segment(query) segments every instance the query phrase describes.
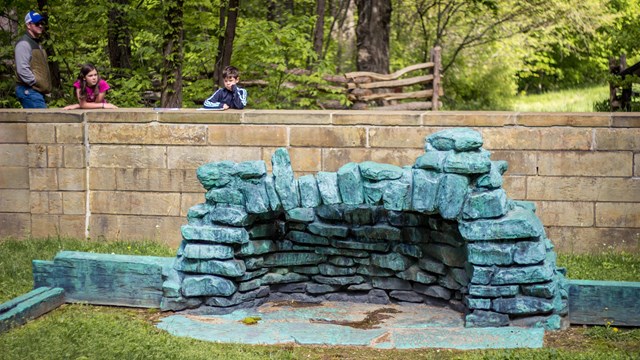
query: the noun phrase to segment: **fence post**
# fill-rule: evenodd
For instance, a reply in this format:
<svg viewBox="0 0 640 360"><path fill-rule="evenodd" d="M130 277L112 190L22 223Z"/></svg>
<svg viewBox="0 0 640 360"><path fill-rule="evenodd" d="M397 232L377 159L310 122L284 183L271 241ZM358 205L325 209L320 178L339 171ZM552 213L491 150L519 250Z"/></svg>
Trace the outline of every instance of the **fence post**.
<svg viewBox="0 0 640 360"><path fill-rule="evenodd" d="M434 64L433 77L432 88L433 86L432 105L432 111L437 111L439 108L439 95L440 81L441 59L441 46L435 46L431 52L431 60Z"/></svg>
<svg viewBox="0 0 640 360"><path fill-rule="evenodd" d="M614 81L610 79L609 83L610 97L609 96L610 111L616 111L620 106L619 102L617 98L617 87ZM616 58L612 56L609 60L609 70L611 75L616 75L619 70L619 63Z"/></svg>

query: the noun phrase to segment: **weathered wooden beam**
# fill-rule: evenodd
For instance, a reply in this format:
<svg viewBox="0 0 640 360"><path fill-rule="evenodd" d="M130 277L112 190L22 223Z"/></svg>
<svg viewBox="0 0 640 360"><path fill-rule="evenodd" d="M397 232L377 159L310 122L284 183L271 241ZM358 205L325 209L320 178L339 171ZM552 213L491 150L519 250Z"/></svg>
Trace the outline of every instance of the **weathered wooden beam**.
<svg viewBox="0 0 640 360"><path fill-rule="evenodd" d="M380 88L389 88L405 86L431 82L433 79L433 75L423 75L425 76L420 76L406 79L398 80L384 81L368 83L360 84L356 86L359 88L367 89Z"/></svg>
<svg viewBox="0 0 640 360"><path fill-rule="evenodd" d="M616 326L640 326L640 282L595 281L591 280L569 280L569 320L571 324L604 325L609 322Z"/></svg>
<svg viewBox="0 0 640 360"><path fill-rule="evenodd" d="M423 90L419 91L404 93L380 93L368 95L361 96L360 99L364 101L369 101L379 99L388 100L392 100L413 99L411 98L420 99L424 99L433 95L433 90Z"/></svg>
<svg viewBox="0 0 640 360"><path fill-rule="evenodd" d="M83 252L64 251L57 254L53 261L33 260L33 271L35 287L44 286L64 288L66 302L78 302L103 305L111 305L150 308L159 308L163 293L163 268L169 268L173 262L174 258L87 253Z"/></svg>
<svg viewBox="0 0 640 360"><path fill-rule="evenodd" d="M396 79L405 74L412 71L423 69L430 68L434 66L434 62L426 62L428 63L415 64L402 69L390 74L381 74L373 72L354 72L346 73L345 76L350 79L354 79L360 77L368 77L377 80L392 80Z"/></svg>
<svg viewBox="0 0 640 360"><path fill-rule="evenodd" d="M39 287L32 291L0 305L0 333L8 330L13 327L22 325L29 321L38 317L56 308L65 303L64 290L60 288Z"/></svg>

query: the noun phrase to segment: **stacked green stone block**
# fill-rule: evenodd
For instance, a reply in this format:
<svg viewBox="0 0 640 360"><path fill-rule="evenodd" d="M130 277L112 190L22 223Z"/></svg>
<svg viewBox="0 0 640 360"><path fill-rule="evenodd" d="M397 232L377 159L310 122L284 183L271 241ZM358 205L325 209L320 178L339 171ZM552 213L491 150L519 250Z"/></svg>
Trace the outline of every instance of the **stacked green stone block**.
<svg viewBox="0 0 640 360"><path fill-rule="evenodd" d="M491 161L489 152L482 149L482 137L476 130L461 128L438 132L426 138L425 153L411 166L401 167L373 162L347 163L336 172L324 172L295 179L287 149L277 149L272 158L272 173L268 174L264 161L236 163L228 161L205 164L197 170L198 178L206 190L205 202L192 207L188 214L188 224L182 227L183 241L174 264L174 271L164 284L163 308L208 313L224 313L240 307L255 307L268 300L327 301L352 301L378 303L401 302L443 304L463 312L468 326L478 327L520 325L558 329L567 313L567 292L562 271L556 268L555 254L531 203L510 200L502 188L502 174L508 169L505 161Z"/></svg>

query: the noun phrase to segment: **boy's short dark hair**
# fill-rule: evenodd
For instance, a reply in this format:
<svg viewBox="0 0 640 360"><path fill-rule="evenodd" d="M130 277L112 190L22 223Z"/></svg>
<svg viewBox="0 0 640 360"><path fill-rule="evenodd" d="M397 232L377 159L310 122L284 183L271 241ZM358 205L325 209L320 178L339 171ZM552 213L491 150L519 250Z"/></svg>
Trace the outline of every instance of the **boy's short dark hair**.
<svg viewBox="0 0 640 360"><path fill-rule="evenodd" d="M239 71L236 67L232 66L226 66L223 70L222 74L223 78L227 78L229 77L236 78L236 80L239 76Z"/></svg>

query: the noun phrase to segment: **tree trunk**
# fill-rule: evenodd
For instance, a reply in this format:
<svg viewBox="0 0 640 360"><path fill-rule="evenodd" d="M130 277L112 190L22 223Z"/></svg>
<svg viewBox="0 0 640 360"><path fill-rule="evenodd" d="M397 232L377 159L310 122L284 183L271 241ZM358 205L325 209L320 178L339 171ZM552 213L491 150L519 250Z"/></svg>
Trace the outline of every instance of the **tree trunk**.
<svg viewBox="0 0 640 360"><path fill-rule="evenodd" d="M239 4L239 0L229 0L228 6L226 10L227 15L224 39L222 48L220 50L220 42L218 51L221 61L218 62L216 72L219 74L216 80L219 86L223 87L223 80L221 75L224 68L230 64L233 50L233 45L235 36Z"/></svg>
<svg viewBox="0 0 640 360"><path fill-rule="evenodd" d="M131 35L128 28L128 24L125 18L126 12L124 8L128 5L128 0L110 0L108 16L109 20L107 31L108 45L108 52L110 63L116 74L122 75L118 69L131 69Z"/></svg>
<svg viewBox="0 0 640 360"><path fill-rule="evenodd" d="M223 34L219 31L218 40L218 44L216 54L216 61L214 67L213 83L214 87L218 86L222 86L220 82L222 70L221 63L222 65L222 59L224 48L224 42L225 38ZM221 2L219 10L219 30L225 27L226 18L227 14L227 5L225 2Z"/></svg>
<svg viewBox="0 0 640 360"><path fill-rule="evenodd" d="M389 44L391 13L392 9L391 4L391 0L356 0L358 12L358 20L356 29L357 45L357 70L381 73L385 74L389 72Z"/></svg>
<svg viewBox="0 0 640 360"><path fill-rule="evenodd" d="M52 87L55 96L57 97L55 93L62 91L62 85L59 64L48 59L48 63L51 77ZM50 34L48 30L49 26L47 21L45 30L43 36L44 43L43 47L48 55L49 59L56 54L55 49L53 45L49 40L50 38ZM38 0L38 12L47 19L48 18L47 5L47 0Z"/></svg>
<svg viewBox="0 0 640 360"><path fill-rule="evenodd" d="M318 60L322 59L323 42L324 38L325 8L326 2L325 0L316 0L316 15L317 17L314 30L313 37L314 50L317 55Z"/></svg>
<svg viewBox="0 0 640 360"><path fill-rule="evenodd" d="M164 15L168 30L166 34L163 48L164 62L162 76L161 107L182 107L182 74L183 52L183 0L167 0Z"/></svg>

